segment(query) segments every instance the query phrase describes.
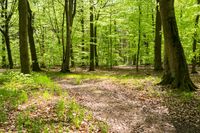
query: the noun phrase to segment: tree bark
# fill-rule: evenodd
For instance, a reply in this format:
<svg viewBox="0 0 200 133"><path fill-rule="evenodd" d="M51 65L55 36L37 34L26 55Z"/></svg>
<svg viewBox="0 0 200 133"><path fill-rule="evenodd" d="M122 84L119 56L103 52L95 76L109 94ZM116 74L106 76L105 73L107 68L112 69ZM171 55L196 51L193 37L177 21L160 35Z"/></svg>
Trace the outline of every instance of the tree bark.
<svg viewBox="0 0 200 133"><path fill-rule="evenodd" d="M33 28L32 24L34 23L32 23L33 17L32 13L29 3L29 1L27 0L28 16L28 35L30 47L31 54L32 64L32 70L35 71L41 71L41 69L40 69L38 61L36 52L35 43L33 35Z"/></svg>
<svg viewBox="0 0 200 133"><path fill-rule="evenodd" d="M193 83L190 78L187 64L182 45L180 41L177 24L176 21L174 7L174 0L160 0L160 5L161 19L163 27L165 44L165 72L162 80L160 84L165 85L169 84L174 88L176 88L187 91L193 91L197 88Z"/></svg>
<svg viewBox="0 0 200 133"><path fill-rule="evenodd" d="M156 11L156 25L155 38L154 53L154 70L157 71L163 70L162 64L161 49L162 36L161 29L161 18L159 9L159 5L157 4L159 4L158 0L157 0Z"/></svg>
<svg viewBox="0 0 200 133"><path fill-rule="evenodd" d="M25 0L19 0L18 4L19 16L19 35L20 51L20 58L21 68L21 72L25 74L30 74L30 64L29 60L28 43L27 39L28 35L28 22L27 5L27 1Z"/></svg>

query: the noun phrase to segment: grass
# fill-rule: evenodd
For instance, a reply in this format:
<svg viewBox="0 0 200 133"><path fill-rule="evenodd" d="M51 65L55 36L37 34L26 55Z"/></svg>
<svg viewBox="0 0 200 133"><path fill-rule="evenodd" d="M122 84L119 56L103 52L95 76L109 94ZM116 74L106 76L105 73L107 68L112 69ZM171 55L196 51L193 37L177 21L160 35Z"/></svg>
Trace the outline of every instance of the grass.
<svg viewBox="0 0 200 133"><path fill-rule="evenodd" d="M8 71L0 74L0 131L7 132L7 127L11 123L10 119L14 119L11 121L15 121L14 125L14 129L9 129L10 131L14 130L18 132L31 132L35 133L44 132L55 132L59 131L62 132L75 131L81 129L82 131L82 123L86 121L88 130L92 128L89 127L95 127L101 131L101 128L88 111L76 103L76 102L73 98L69 98L67 92L63 90L44 73L34 73L30 75L25 75L18 72ZM76 84L81 84L83 77L81 76L76 80ZM13 114L10 112L16 112ZM72 77L75 75L71 75Z"/></svg>

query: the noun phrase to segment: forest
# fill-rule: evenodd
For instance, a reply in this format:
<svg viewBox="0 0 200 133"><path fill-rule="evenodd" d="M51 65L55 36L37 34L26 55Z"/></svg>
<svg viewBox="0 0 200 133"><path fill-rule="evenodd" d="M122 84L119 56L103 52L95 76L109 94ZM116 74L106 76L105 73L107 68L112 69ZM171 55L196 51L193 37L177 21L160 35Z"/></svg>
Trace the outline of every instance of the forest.
<svg viewBox="0 0 200 133"><path fill-rule="evenodd" d="M13 132L50 133L48 132L91 133L200 133L200 127L200 21L200 0L0 0L0 133Z"/></svg>

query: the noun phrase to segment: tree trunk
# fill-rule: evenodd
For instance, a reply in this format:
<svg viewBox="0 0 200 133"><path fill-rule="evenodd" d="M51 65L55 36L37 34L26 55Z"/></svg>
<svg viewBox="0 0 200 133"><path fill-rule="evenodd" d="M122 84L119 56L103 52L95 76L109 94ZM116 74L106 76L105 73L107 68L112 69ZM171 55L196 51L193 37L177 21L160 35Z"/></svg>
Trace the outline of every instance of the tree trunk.
<svg viewBox="0 0 200 133"><path fill-rule="evenodd" d="M183 48L179 37L178 29L175 16L174 7L174 0L160 0L160 5L161 19L163 27L165 44L165 72L162 80L160 84L164 85L171 84L173 88L177 88L182 90L193 91L197 88L193 83L190 78L186 61Z"/></svg>
<svg viewBox="0 0 200 133"><path fill-rule="evenodd" d="M32 64L32 70L35 71L41 71L40 67L39 67L36 51L35 44L33 34L33 29L32 24L33 20L32 22L33 18L32 13L29 3L29 1L27 0L28 14L28 35L30 47L31 54Z"/></svg>
<svg viewBox="0 0 200 133"><path fill-rule="evenodd" d="M111 65L109 66L111 70L113 66L113 42L111 34L112 36L112 11L110 7L110 17L109 20L110 18L109 31L110 37L109 37L110 51L109 50L110 56L109 61L110 63L109 64Z"/></svg>
<svg viewBox="0 0 200 133"><path fill-rule="evenodd" d="M7 45L4 46L2 46L3 53L2 56L3 54L2 59L2 63L5 68L6 66L6 61L5 50L5 46L6 46L7 51L7 55L9 64L9 68L12 69L13 67L12 53L11 52L10 44L9 29L9 23L11 19L13 12L14 12L12 8L10 9L12 10L8 11L8 0L3 1L1 4L3 12L2 10L1 14L1 18L4 19L4 24L2 26L2 30L1 28L3 36L2 35L3 39L2 40L4 45L4 43ZM11 6L13 7L15 6L15 2L14 0Z"/></svg>
<svg viewBox="0 0 200 133"><path fill-rule="evenodd" d="M6 54L5 41L4 36L2 36L2 53L1 51L2 57L2 65L1 63L2 68L6 68L6 56L5 52Z"/></svg>
<svg viewBox="0 0 200 133"><path fill-rule="evenodd" d="M91 3L90 8L90 66L89 71L94 71L95 69L94 60L95 56L94 45L94 5L93 0L90 0L90 5Z"/></svg>
<svg viewBox="0 0 200 133"><path fill-rule="evenodd" d="M65 4L66 18L66 49L62 66L61 71L62 72L70 72L70 53L71 49L70 51L71 45L71 39L70 24L70 15L69 15L71 11L70 12L69 5L69 1L72 1L70 0L65 0Z"/></svg>
<svg viewBox="0 0 200 133"><path fill-rule="evenodd" d="M191 73L197 73L196 69L197 61L197 57L195 51L196 53L197 41L198 35L197 31L199 20L200 15L199 14L196 16L195 23L195 31L193 39L193 51L194 55L192 61L192 69ZM200 0L197 0L197 4L200 4Z"/></svg>
<svg viewBox="0 0 200 133"><path fill-rule="evenodd" d="M139 18L138 22L139 20L138 27L138 47L137 52L136 65L136 70L138 73L139 69L139 62L140 50L141 36L141 13L142 15L141 10L141 5L139 5Z"/></svg>
<svg viewBox="0 0 200 133"><path fill-rule="evenodd" d="M95 64L97 68L99 65L98 55L97 46L97 26L95 21L94 32L94 44L95 58ZM96 21L97 21L97 20L96 19Z"/></svg>
<svg viewBox="0 0 200 133"><path fill-rule="evenodd" d="M10 42L9 31L9 27L7 24L6 26L5 39L7 51L7 53L9 64L9 68L12 69L13 69L13 62L11 50L10 46Z"/></svg>
<svg viewBox="0 0 200 133"><path fill-rule="evenodd" d="M41 63L41 68L46 68L45 61L45 59L43 58L45 54L45 31L46 31L45 27L42 26L41 28L42 34L42 40L40 44L40 55L42 59L40 65Z"/></svg>
<svg viewBox="0 0 200 133"><path fill-rule="evenodd" d="M71 56L72 48L72 37L71 39L72 30L73 20L75 16L76 12L76 0L65 0L65 5L66 21L66 48L64 53L65 55L63 57L63 61L61 69L61 72L70 72L70 58L74 58Z"/></svg>
<svg viewBox="0 0 200 133"><path fill-rule="evenodd" d="M154 53L154 70L157 71L163 70L162 65L161 49L162 36L161 29L161 18L159 9L158 4L159 3L158 0L157 0L156 13L156 25L155 38Z"/></svg>
<svg viewBox="0 0 200 133"><path fill-rule="evenodd" d="M25 74L30 74L30 64L29 60L28 43L27 39L28 35L28 23L27 6L27 1L25 0L19 0L18 4L19 16L19 34L20 50L20 56L21 68L21 72Z"/></svg>
<svg viewBox="0 0 200 133"><path fill-rule="evenodd" d="M84 1L82 0L82 5L83 3L82 7L81 12L82 17L81 15L81 26L82 38L81 42L82 42L81 50L82 52L82 66L85 66L85 53L84 55L85 49L85 26L84 13L84 8L83 4L84 6Z"/></svg>

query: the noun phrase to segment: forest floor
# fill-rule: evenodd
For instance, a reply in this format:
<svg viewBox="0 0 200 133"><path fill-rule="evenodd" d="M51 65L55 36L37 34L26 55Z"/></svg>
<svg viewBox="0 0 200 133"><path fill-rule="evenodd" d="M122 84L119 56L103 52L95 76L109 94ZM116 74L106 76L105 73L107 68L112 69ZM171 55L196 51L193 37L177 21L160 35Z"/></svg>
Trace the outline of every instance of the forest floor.
<svg viewBox="0 0 200 133"><path fill-rule="evenodd" d="M92 111L95 118L108 124L110 132L119 133L172 133L176 132L181 133L200 133L200 91L194 92L181 92L177 90L172 90L167 87L164 87L156 85L161 79L161 73L156 73L150 68L142 67L138 73L131 67L115 67L114 69L110 70L99 69L93 72L88 72L87 70L77 69L69 74L55 74L54 72L50 74L53 78L63 89L68 91L70 96L75 98L78 103ZM200 74L194 74L196 75L191 75L192 79L196 85L200 88Z"/></svg>
<svg viewBox="0 0 200 133"><path fill-rule="evenodd" d="M134 67L126 67L115 67L112 69L97 69L96 71L90 72L86 69L77 68L72 70L72 72L67 74L60 73L57 68L44 72L27 75L19 74L19 70L7 71L0 69L0 132L72 132L82 133L91 132L105 133L108 131L112 133L196 133L200 133L200 90L193 92L182 92L177 90L173 90L166 86L165 87L156 85L161 81L162 72L155 73L151 67L140 67L139 72L136 72ZM200 88L200 74L192 74L191 77L194 83Z"/></svg>

